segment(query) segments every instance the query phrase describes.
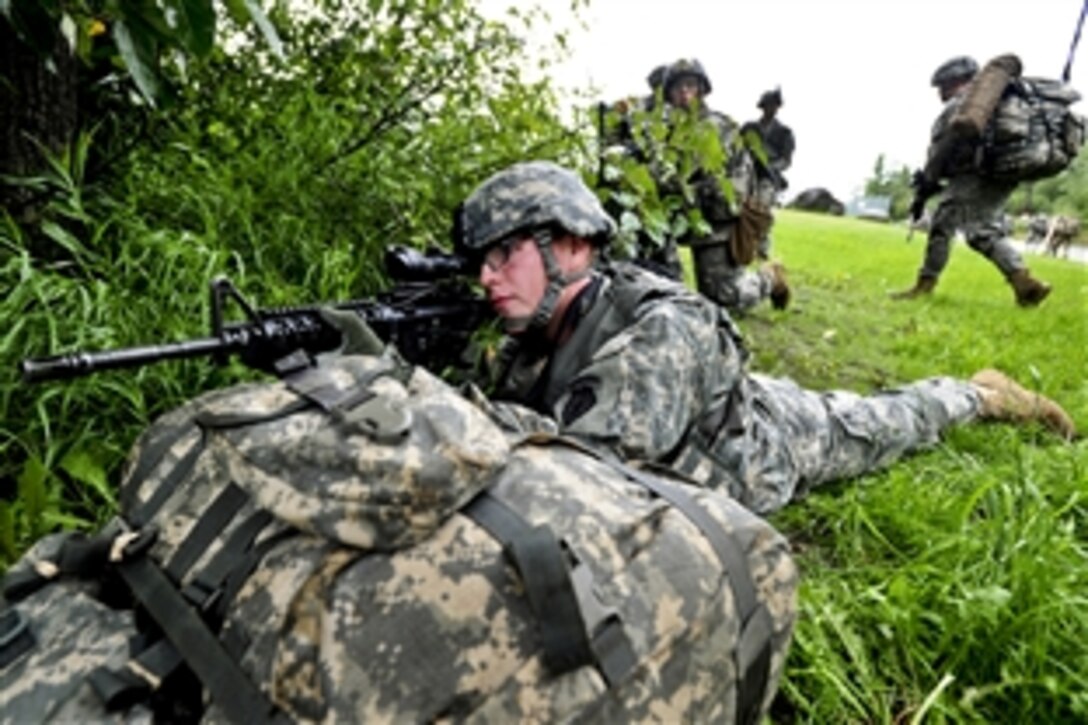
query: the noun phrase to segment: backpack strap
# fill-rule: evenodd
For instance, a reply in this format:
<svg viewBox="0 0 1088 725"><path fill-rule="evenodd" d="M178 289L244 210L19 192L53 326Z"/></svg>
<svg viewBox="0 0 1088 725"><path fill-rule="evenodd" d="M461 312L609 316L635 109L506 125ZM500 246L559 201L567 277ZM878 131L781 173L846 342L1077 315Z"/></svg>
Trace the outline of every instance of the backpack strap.
<svg viewBox="0 0 1088 725"><path fill-rule="evenodd" d="M462 512L486 530L501 544L522 578L531 609L538 623L545 666L555 674L560 674L594 662L610 688L622 680L638 661L617 612L605 608L596 600L591 572L585 564L570 565L570 554L548 526L533 526L517 512L485 490L479 494L463 508Z"/></svg>
<svg viewBox="0 0 1088 725"><path fill-rule="evenodd" d="M24 653L33 648L36 642L33 632L29 628L27 620L19 610L9 605L0 610L0 671L16 660Z"/></svg>
<svg viewBox="0 0 1088 725"><path fill-rule="evenodd" d="M215 635L160 568L145 555L123 556L116 569L135 597L165 634L167 638L211 695L212 699L233 722L286 722L285 718L250 679L235 660L231 658Z"/></svg>
<svg viewBox="0 0 1088 725"><path fill-rule="evenodd" d="M742 547L736 536L729 532L682 488L662 478L648 475L637 469L603 456L598 457L632 481L640 484L672 505L689 519L703 534L712 547L727 576L741 624L741 629L735 656L738 681L737 723L757 723L768 681L771 661L773 625L767 606L759 600L752 574Z"/></svg>

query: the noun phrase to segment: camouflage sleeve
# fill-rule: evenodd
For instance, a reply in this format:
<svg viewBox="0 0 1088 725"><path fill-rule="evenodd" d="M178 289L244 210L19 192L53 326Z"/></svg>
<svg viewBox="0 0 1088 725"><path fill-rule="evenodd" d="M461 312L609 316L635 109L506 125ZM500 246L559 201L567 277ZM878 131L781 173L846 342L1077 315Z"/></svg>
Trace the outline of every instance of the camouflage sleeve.
<svg viewBox="0 0 1088 725"><path fill-rule="evenodd" d="M730 337L718 327L715 309L695 299L655 305L633 325L608 341L581 371L555 405L554 414L562 432L610 450L626 460L661 460L677 447L694 425L697 412L732 390L743 365Z"/></svg>

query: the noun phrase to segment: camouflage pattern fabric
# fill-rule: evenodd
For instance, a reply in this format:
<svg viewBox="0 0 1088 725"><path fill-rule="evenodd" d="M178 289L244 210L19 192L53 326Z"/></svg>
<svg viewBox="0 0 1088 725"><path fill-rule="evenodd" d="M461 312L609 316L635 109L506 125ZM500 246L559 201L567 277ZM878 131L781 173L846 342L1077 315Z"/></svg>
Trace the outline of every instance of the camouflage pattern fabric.
<svg viewBox="0 0 1088 725"><path fill-rule="evenodd" d="M947 264L953 239L957 229L964 233L967 243L972 249L988 259L1007 277L1015 272L1026 268L1021 256L1011 243L1004 222L1004 206L1015 188L1015 182L1000 182L973 175L959 175L950 180L933 214L923 263L919 272L919 276L937 279Z"/></svg>
<svg viewBox="0 0 1088 725"><path fill-rule="evenodd" d="M477 188L463 204L461 226L464 235L457 240L471 256L503 240L514 233L544 225L557 224L572 235L592 240L611 235L615 230L615 222L604 210L596 196L585 191L585 186L573 172L549 161L532 161L515 164L491 177Z"/></svg>
<svg viewBox="0 0 1088 725"><path fill-rule="evenodd" d="M770 297L773 281L769 273L762 270L753 270L735 265L727 245L705 245L692 248L692 257L698 291L720 305L734 312L745 312Z"/></svg>
<svg viewBox="0 0 1088 725"><path fill-rule="evenodd" d="M787 381L748 374L738 331L721 308L675 284L633 269L609 275L611 285L628 291L599 295L595 304L616 306L615 322L586 331L578 327L568 343L553 353L551 360L533 360L527 351L514 357L499 393L509 401L495 404L508 419L516 418L530 430L537 425L526 410L511 416L510 409L539 383L524 373L535 370L551 376L543 387L552 392L538 413L557 422L560 432L613 451L622 459L664 462L705 486L727 491L738 501L760 514L774 511L822 482L856 476L887 464L912 451L933 445L945 427L975 419L981 399L970 383L937 378L867 397L845 392L814 393ZM625 297L638 300L627 310L614 302ZM578 360L578 365L562 364L563 358Z"/></svg>
<svg viewBox="0 0 1088 725"><path fill-rule="evenodd" d="M949 82L972 77L978 72L979 68L977 61L969 56L958 56L950 59L940 65L934 72L931 78L931 86L938 87Z"/></svg>
<svg viewBox="0 0 1088 725"><path fill-rule="evenodd" d="M267 551L226 612L220 638L254 683L292 720L334 722L462 720L472 722L603 720L734 721L738 704L736 659L741 622L733 588L711 541L692 520L599 454L551 434L522 435L523 427L474 405L423 369L405 367L391 354L381 358L329 357L313 373L281 383L245 385L205 395L164 416L145 433L134 448L122 489L127 518L159 529L150 556L173 569L189 537L203 528L207 511L235 488L247 494L237 510L180 575L180 586L190 591L261 508L275 515L253 546ZM585 593L600 611L617 613L636 658L626 676L610 685L592 664L555 675L543 665L537 620L499 541L461 511L461 503L483 489L531 525L547 525L564 541L572 565L589 574ZM703 512L738 541L757 595L770 615L769 683L756 705L766 712L780 678L796 612L797 575L786 541L765 522L719 492L691 486L672 474L644 472L686 490ZM26 668L0 694L25 694L41 677ZM213 701L203 719L222 722L227 714ZM89 703L74 719L97 719L101 713ZM58 681L66 671L65 659L52 664ZM87 619L73 615L65 637ZM67 604L53 602L51 611L67 614Z"/></svg>
<svg viewBox="0 0 1088 725"><path fill-rule="evenodd" d="M980 166L985 177L1010 181L1033 181L1057 175L1073 163L1085 143L1088 120L1070 110L1081 98L1080 93L1060 81L1042 78L1018 78L1012 82L993 114L989 136L985 141Z"/></svg>
<svg viewBox="0 0 1088 725"><path fill-rule="evenodd" d="M1017 182L999 181L986 178L977 170L975 143L966 143L955 146L944 162L941 177L949 180L932 217L924 260L918 275L937 280L947 264L953 239L957 229L963 232L969 246L988 259L1007 277L1018 270L1025 269L1022 258L1008 239L1004 222L1004 207ZM931 159L941 153L942 142L951 131L950 122L963 98L960 94L947 103L933 125L928 155Z"/></svg>
<svg viewBox="0 0 1088 725"><path fill-rule="evenodd" d="M779 189L775 181L769 178L759 178L756 185L755 196L758 202L765 206L768 210L773 210L777 202ZM772 232L774 224L774 215L772 211L770 223L764 236L759 245L758 252L759 257L763 259L769 259L773 245L773 237Z"/></svg>
<svg viewBox="0 0 1088 725"><path fill-rule="evenodd" d="M95 588L80 582L65 582L43 588L15 605L14 609L25 622L34 640L33 648L0 669L0 723L63 722L86 722L91 712L97 722L151 723L151 712L137 706L122 714L107 716L86 677L99 666L120 668L129 660L129 639L135 631L133 611L112 609L95 598ZM46 560L55 556L66 535L53 535L40 540L25 553L22 562Z"/></svg>

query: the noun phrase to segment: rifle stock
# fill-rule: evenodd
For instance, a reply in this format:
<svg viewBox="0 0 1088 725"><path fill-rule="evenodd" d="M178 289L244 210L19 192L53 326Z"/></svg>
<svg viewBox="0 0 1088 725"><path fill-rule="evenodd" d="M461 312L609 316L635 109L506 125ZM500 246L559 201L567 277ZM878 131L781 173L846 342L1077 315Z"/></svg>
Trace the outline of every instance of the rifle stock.
<svg viewBox="0 0 1088 725"><path fill-rule="evenodd" d="M467 274L467 266L461 258L433 253L426 256L405 247L391 247L386 254L386 268L399 283L389 290L369 299L288 308L258 309L251 307L226 277L211 282L212 312L212 336L176 342L92 352L82 351L40 358L24 359L18 364L23 381L29 383L76 378L107 370L132 368L167 360L209 357L221 364L234 354L251 367L280 375L311 363L314 355L335 350L341 343L341 332L321 318L320 310L326 306L353 312L365 320L384 342L393 344L407 361L440 371L447 367L464 367L462 356L474 332L491 314L487 302L456 278ZM222 306L227 296L236 300L249 316L247 321L222 323Z"/></svg>

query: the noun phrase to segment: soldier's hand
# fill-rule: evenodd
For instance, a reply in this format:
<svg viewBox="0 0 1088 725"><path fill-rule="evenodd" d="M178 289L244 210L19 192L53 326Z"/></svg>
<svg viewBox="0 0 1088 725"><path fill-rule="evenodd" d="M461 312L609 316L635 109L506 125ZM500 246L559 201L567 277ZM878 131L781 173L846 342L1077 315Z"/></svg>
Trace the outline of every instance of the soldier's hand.
<svg viewBox="0 0 1088 725"><path fill-rule="evenodd" d="M319 310L319 314L325 322L336 329L341 333L342 341L341 345L335 352L346 355L381 355L386 346L363 318L351 311L341 310L331 307L324 307Z"/></svg>

